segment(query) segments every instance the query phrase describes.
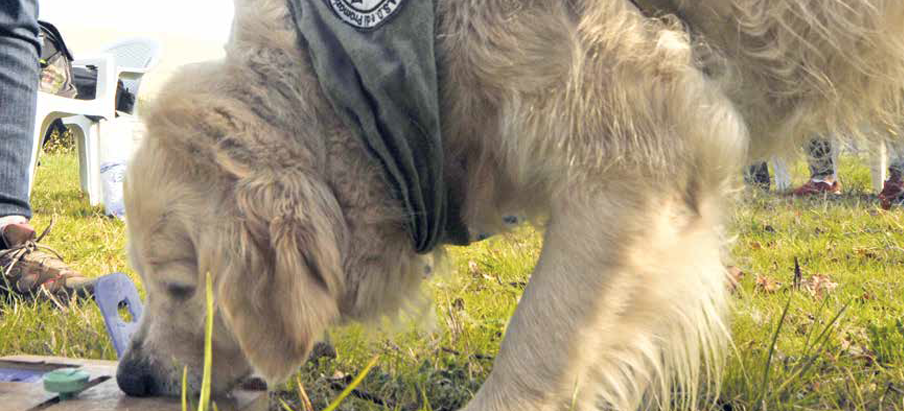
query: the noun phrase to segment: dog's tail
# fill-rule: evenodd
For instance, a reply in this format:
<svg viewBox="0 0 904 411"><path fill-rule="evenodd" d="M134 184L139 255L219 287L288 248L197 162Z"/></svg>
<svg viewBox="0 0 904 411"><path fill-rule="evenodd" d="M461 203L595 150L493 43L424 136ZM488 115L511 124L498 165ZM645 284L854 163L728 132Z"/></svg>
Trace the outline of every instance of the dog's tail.
<svg viewBox="0 0 904 411"><path fill-rule="evenodd" d="M741 106L757 112L748 118L758 118L763 124L751 124L754 156L758 146L777 148L811 137L813 133L834 133L842 137L857 137L871 139L885 139L893 134L864 132L869 129L879 131L895 128L904 121L901 105L904 88L904 0L730 0L730 10L722 6L712 8L731 14L732 27L723 26L717 36L722 46L738 64L736 69L743 83L762 88L758 91L740 90L738 97L757 95L761 101L736 101ZM717 3L724 0L703 0Z"/></svg>

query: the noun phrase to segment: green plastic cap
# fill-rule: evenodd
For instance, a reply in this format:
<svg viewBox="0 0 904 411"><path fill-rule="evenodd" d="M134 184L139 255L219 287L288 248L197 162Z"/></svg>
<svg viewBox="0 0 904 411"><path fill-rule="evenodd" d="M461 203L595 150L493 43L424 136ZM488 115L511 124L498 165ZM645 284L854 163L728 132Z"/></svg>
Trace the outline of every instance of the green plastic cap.
<svg viewBox="0 0 904 411"><path fill-rule="evenodd" d="M62 368L46 373L43 377L43 382L45 390L50 392L59 393L62 399L68 398L86 388L90 375L85 371L75 368Z"/></svg>

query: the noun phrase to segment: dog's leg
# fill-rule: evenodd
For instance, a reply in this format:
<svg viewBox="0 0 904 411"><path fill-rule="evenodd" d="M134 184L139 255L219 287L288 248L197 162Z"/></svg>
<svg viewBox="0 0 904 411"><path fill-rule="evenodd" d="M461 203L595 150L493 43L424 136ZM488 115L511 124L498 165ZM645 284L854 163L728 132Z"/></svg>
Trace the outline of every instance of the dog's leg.
<svg viewBox="0 0 904 411"><path fill-rule="evenodd" d="M565 198L554 205L539 262L510 323L492 373L466 410L570 410L574 410L694 407L700 381L718 377L710 374L719 368L719 351L728 338L722 320L726 295L724 269L721 263L716 200L704 199L700 193L675 193L653 199L651 187L607 187L607 195L589 199ZM622 181L640 182L635 176Z"/></svg>

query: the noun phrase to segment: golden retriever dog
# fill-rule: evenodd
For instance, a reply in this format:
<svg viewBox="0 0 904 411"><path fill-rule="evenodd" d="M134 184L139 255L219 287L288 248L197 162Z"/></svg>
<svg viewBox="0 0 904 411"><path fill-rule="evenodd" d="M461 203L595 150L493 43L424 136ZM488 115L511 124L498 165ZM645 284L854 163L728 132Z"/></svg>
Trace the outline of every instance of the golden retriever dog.
<svg viewBox="0 0 904 411"><path fill-rule="evenodd" d="M747 160L799 145L814 132L843 131L892 119L904 85L904 1L884 0L436 0L436 43L447 180L464 203L467 224L488 230L508 213L528 216L544 227L544 247L487 379L465 410L549 410L576 409L698 409L712 405L729 342L723 211ZM225 59L186 68L145 109L148 134L131 165L126 186L128 253L147 290L146 311L117 375L120 387L131 395L176 395L181 389L182 366L190 367L189 388L198 388L202 360L205 273L212 275L216 306L213 340L213 390L221 393L252 372L281 383L304 362L313 343L332 325L391 316L419 301L425 257L415 252L402 220L403 215L375 160L333 111L320 88L284 0L239 0Z"/></svg>

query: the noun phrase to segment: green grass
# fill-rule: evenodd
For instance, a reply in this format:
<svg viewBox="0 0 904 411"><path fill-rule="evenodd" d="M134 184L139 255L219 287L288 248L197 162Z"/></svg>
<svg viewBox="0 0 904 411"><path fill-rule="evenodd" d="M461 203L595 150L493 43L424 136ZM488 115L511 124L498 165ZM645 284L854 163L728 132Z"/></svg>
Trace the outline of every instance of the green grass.
<svg viewBox="0 0 904 411"><path fill-rule="evenodd" d="M734 298L733 332L735 347L729 361L719 402L724 410L904 410L904 210L881 211L868 193L869 175L861 160L844 156L840 174L845 187L845 195L831 199L795 200L752 192L744 193L732 217L733 263L744 272ZM507 321L516 306L541 245L538 234L527 227L513 234L449 252L452 274L435 278L424 287L435 303L429 319L386 326L386 331L369 331L357 325L330 332L339 356L312 361L301 368L298 376L316 410L322 410L345 389L376 354L380 360L337 410L454 410L466 403L489 373ZM104 217L99 208L91 208L78 188L77 161L71 152L43 156L34 195L35 225L41 229L53 216L57 224L46 242L61 252L74 268L93 276L121 270L138 280L125 261L123 223ZM98 311L92 304L62 312L49 305L16 301L0 302L0 355L29 354L111 359L116 357ZM818 274L837 286L818 295L793 287L795 258L805 283ZM302 410L296 377L274 394L273 409L282 409L280 399L296 410ZM802 162L795 172L801 184L805 171ZM765 291L758 281L778 289Z"/></svg>

